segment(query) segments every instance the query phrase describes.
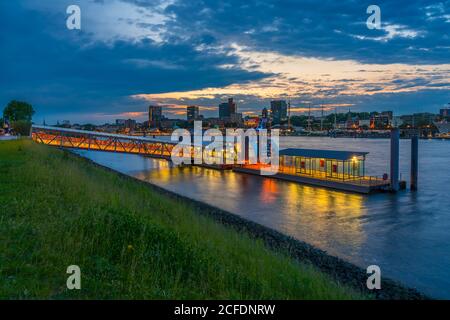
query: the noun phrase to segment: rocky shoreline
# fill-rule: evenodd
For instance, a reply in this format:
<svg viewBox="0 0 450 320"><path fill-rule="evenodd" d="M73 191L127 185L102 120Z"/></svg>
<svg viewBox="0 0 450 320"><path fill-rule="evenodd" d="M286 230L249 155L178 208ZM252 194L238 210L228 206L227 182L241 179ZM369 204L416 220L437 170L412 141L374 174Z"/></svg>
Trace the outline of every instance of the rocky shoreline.
<svg viewBox="0 0 450 320"><path fill-rule="evenodd" d="M153 184L114 170L110 168L97 163L78 154L64 150L98 167L100 167L123 177L145 185L156 192L167 196L175 200L185 202L194 206L198 214L204 215L209 217L240 232L244 232L256 239L262 240L266 246L277 251L281 251L285 252L293 258L303 263L309 263L321 271L327 274L340 283L347 285L359 291L374 297L375 299L388 300L422 300L431 298L416 290L403 285L397 281L381 276L381 290L369 290L366 286L366 282L368 275L364 269L331 255L324 251L314 247L312 245L283 234L277 231L246 219L232 213L191 198L170 191Z"/></svg>

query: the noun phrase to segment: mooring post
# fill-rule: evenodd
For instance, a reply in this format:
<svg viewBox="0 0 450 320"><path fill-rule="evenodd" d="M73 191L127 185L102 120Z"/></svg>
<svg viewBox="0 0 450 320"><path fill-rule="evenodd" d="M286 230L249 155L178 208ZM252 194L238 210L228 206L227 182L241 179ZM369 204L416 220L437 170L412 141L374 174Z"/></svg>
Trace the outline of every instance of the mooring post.
<svg viewBox="0 0 450 320"><path fill-rule="evenodd" d="M410 175L411 173L410 182L410 189L413 190L417 190L418 184L418 144L419 138L417 133L412 136L411 141L411 170Z"/></svg>
<svg viewBox="0 0 450 320"><path fill-rule="evenodd" d="M399 189L399 139L400 137L398 128L395 128L391 130L391 145L390 156L391 154L390 161L390 171L391 187L391 191L396 193Z"/></svg>
<svg viewBox="0 0 450 320"><path fill-rule="evenodd" d="M256 152L256 156L257 162L259 165L260 161L260 150L261 146L260 145L260 134L259 130L256 130L257 134L257 139Z"/></svg>
<svg viewBox="0 0 450 320"><path fill-rule="evenodd" d="M249 141L250 141L248 136L245 136L244 141L244 152L245 164L248 164L249 162Z"/></svg>

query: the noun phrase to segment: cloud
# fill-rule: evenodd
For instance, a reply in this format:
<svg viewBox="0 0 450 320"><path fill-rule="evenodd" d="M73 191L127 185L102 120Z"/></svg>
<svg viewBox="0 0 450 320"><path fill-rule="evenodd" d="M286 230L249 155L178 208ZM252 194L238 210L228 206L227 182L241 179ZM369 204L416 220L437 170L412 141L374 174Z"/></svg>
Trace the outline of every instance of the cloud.
<svg viewBox="0 0 450 320"><path fill-rule="evenodd" d="M438 47L449 46L449 35L450 27L445 17L450 14L450 1L439 1L434 4L427 1L414 0L410 1L385 0L380 3L383 30L369 30L366 25L367 15L366 10L372 1L346 1L324 0L319 5L314 0L288 1L254 1L229 0L220 2L206 1L181 1L165 9L176 16L176 20L168 26L168 32L173 34L182 33L186 36L196 37L201 33L209 34L218 42L224 44L233 42L252 47L256 51L276 51L282 54L321 58L350 59L366 63L448 63L448 50L443 50ZM419 50L410 50L409 47L428 48L429 52L425 55ZM366 41L366 39L377 39L381 41Z"/></svg>
<svg viewBox="0 0 450 320"><path fill-rule="evenodd" d="M127 63L136 66L136 67L145 69L146 68L150 68L154 67L162 69L171 70L179 70L185 68L181 65L179 65L166 61L162 60L158 60L142 59L135 58L133 59L126 59L122 62Z"/></svg>
<svg viewBox="0 0 450 320"><path fill-rule="evenodd" d="M76 3L80 8L81 11L82 31L90 36L82 40L91 42L100 41L112 44L117 40L128 41L139 41L143 39L149 39L157 43L164 42L163 38L166 32L166 24L173 22L174 17L170 14L165 13L165 9L169 3L164 0L157 0L145 1L152 6L145 6L137 5L144 3L137 1L135 3L119 0L98 1L86 0L81 0ZM64 18L65 10L69 5L75 4L73 0L59 0L56 5L54 0L22 0L21 2L25 9L36 11L45 16L49 14L62 17L61 22ZM55 33L64 34L59 32L55 28Z"/></svg>
<svg viewBox="0 0 450 320"><path fill-rule="evenodd" d="M178 101L183 101L187 103L195 103L201 100L206 101L211 100L217 103L228 96L242 95L247 100L286 98L296 98L306 95L313 96L317 99L331 99L340 96L352 96L419 91L431 86L445 90L450 89L446 84L449 80L450 64L436 65L380 64L365 64L350 60L330 60L283 55L275 52L257 52L250 49L236 45L230 45L235 49L233 53L239 58L235 67L250 71L258 71L269 76L240 84L232 84L224 87L206 88L199 90L181 91L153 94L140 94L132 97L164 103ZM324 77L323 73L324 69L329 73Z"/></svg>
<svg viewBox="0 0 450 320"><path fill-rule="evenodd" d="M449 1L387 0L380 3L383 30L368 30L365 24L368 1L307 0L296 1L240 0L209 1L153 0L78 0L82 13L82 31L70 31L65 28L66 8L73 0L49 1L18 0L0 2L0 42L2 46L0 53L0 103L5 104L11 99L23 99L32 102L38 111L37 117L77 117L87 120L90 113L95 122L128 112L141 112L144 118L148 103L167 104L167 112L181 113L186 104L201 104L206 115L217 115L216 104L229 96L235 96L242 112L257 112L273 98L291 98L296 107L305 108L301 101L308 100L315 104L350 104L355 108L376 108L384 106L400 110L418 110L436 108L437 101L448 102L450 50ZM409 107L402 107L407 100Z"/></svg>
<svg viewBox="0 0 450 320"><path fill-rule="evenodd" d="M402 38L413 39L417 37L424 37L425 32L409 29L405 26L401 25L389 24L381 27L381 30L385 31L386 34L382 36L378 36L374 37L358 35L351 35L354 37L361 40L371 40L376 41L387 42L396 38Z"/></svg>
<svg viewBox="0 0 450 320"><path fill-rule="evenodd" d="M23 2L1 2L0 19L2 26L1 43L5 44L0 52L0 84L2 88L0 103L5 104L12 99L23 99L31 102L37 110L37 116L50 118L53 114L59 116L65 112L72 114L114 114L129 111L140 111L135 108L146 109L146 105L129 98L129 96L145 92L163 92L171 90L195 90L209 85L220 86L262 78L265 74L237 69L224 69L219 66L226 64L236 64L236 57L219 54L215 52L198 50L197 45L190 42L168 42L160 43L148 38L129 40L99 41L88 32L70 31L65 28L65 7L56 16L54 10L46 11L41 7L35 10L30 9L30 1Z"/></svg>

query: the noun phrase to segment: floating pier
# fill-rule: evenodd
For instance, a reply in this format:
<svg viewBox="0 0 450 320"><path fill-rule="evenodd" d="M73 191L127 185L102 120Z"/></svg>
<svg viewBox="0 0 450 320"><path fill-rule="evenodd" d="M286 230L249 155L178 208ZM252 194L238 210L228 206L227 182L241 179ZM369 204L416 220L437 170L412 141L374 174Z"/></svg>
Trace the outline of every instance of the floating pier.
<svg viewBox="0 0 450 320"><path fill-rule="evenodd" d="M286 149L279 152L280 158L278 172L273 175L265 175L264 177L284 180L339 190L368 194L373 192L386 190L390 184L390 181L381 177L369 176L365 176L365 158L368 152L342 151L307 149ZM232 171L257 175L261 175L261 169L269 165L255 164L246 164L248 165L235 166Z"/></svg>
<svg viewBox="0 0 450 320"><path fill-rule="evenodd" d="M279 151L279 162L278 171L271 175L263 175L267 177L340 190L367 194L372 192L385 190L393 186L398 188L398 142L394 138L399 136L397 130L397 136L394 135L391 145L391 177L394 177L393 184L386 177L365 176L365 159L368 152L343 151L304 149L287 149ZM39 143L59 147L138 154L157 158L161 158L171 161L172 150L177 143L163 140L144 137L137 137L97 132L33 125L31 135L33 140ZM195 166L197 156L200 156L203 163L199 163L200 166L221 170L231 169L238 172L261 175L261 170L271 166L260 163L259 158L259 142L252 149L252 153L257 155L255 164L251 164L248 160L250 156L249 140L246 136L245 164L229 164L225 160L236 160L237 150L221 152L207 151L205 143L191 145L188 157ZM213 159L217 157L223 157L223 164L205 164L204 159Z"/></svg>

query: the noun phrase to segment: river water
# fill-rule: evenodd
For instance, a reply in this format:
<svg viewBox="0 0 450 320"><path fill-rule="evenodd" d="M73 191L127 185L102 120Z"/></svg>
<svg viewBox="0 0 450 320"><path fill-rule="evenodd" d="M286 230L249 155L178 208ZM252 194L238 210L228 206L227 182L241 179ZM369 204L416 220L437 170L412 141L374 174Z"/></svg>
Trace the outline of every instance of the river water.
<svg viewBox="0 0 450 320"><path fill-rule="evenodd" d="M121 172L150 182L164 188L226 210L299 239L364 268L374 264L380 266L382 275L391 277L434 297L450 299L450 141L432 140L420 140L419 145L419 190L415 193L407 190L394 194L359 195L227 171L220 171L196 167L170 167L167 162L135 155L79 150L78 153L99 163ZM379 176L389 172L389 139L361 139L316 137L280 137L280 148L290 147L370 152L366 161L366 174ZM410 140L400 140L400 158L402 179L409 181L410 149Z"/></svg>

